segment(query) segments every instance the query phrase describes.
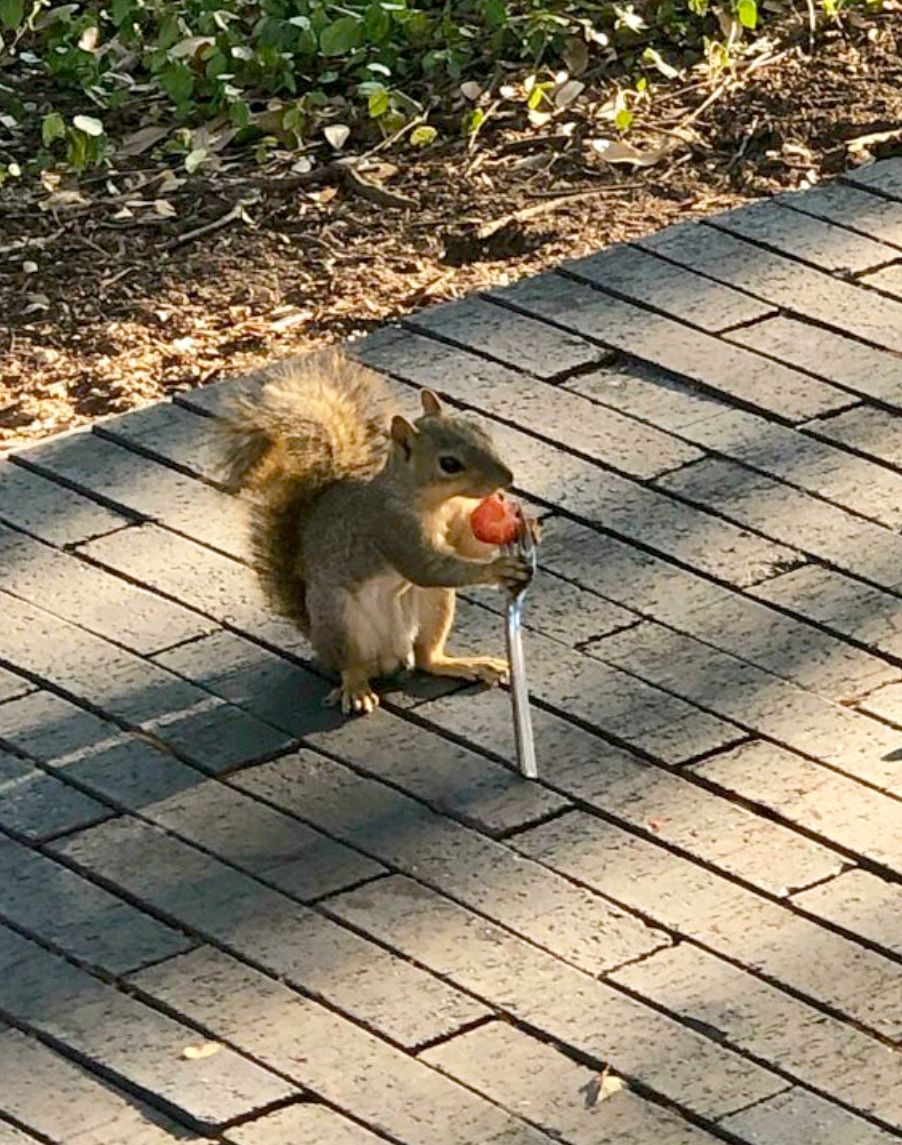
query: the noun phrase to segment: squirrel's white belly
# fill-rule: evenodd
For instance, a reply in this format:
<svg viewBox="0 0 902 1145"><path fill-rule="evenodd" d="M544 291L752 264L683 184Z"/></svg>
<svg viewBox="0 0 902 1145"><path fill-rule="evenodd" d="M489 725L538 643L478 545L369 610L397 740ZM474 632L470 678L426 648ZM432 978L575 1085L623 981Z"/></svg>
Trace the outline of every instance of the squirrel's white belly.
<svg viewBox="0 0 902 1145"><path fill-rule="evenodd" d="M370 579L349 595L346 607L347 631L352 637L360 662L373 666L374 674L389 675L401 668L412 666L413 647L418 627L417 596L415 586L395 573L387 573Z"/></svg>

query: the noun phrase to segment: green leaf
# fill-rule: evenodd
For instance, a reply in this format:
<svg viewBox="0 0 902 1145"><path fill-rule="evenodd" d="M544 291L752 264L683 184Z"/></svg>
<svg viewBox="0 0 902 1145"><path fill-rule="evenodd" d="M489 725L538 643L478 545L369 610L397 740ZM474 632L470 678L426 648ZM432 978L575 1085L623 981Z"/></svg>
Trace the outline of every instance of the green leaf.
<svg viewBox="0 0 902 1145"><path fill-rule="evenodd" d="M623 132L627 131L632 124L634 116L632 111L625 107L617 110L614 120L615 125L617 129Z"/></svg>
<svg viewBox="0 0 902 1145"><path fill-rule="evenodd" d="M744 28L755 30L758 20L757 0L738 0L736 11L739 22Z"/></svg>
<svg viewBox="0 0 902 1145"><path fill-rule="evenodd" d="M339 56L347 54L357 47L361 43L362 22L353 16L344 16L326 26L320 33L319 41L321 52L327 56Z"/></svg>
<svg viewBox="0 0 902 1145"><path fill-rule="evenodd" d="M485 120L485 113L482 109L476 108L467 116L465 116L464 124L466 133L470 135L474 134L480 127Z"/></svg>
<svg viewBox="0 0 902 1145"><path fill-rule="evenodd" d="M76 115L73 120L73 126L78 130L91 137L98 137L104 133L104 127L102 121L94 117L82 115Z"/></svg>
<svg viewBox="0 0 902 1145"><path fill-rule="evenodd" d="M374 44L381 44L389 37L391 30L391 17L381 4L375 3L368 6L364 19L365 29L367 40Z"/></svg>
<svg viewBox="0 0 902 1145"><path fill-rule="evenodd" d="M368 98L368 108L369 116L375 119L380 117L390 108L391 102L389 90L382 88L380 90L372 92Z"/></svg>
<svg viewBox="0 0 902 1145"><path fill-rule="evenodd" d="M194 77L190 69L182 63L172 63L162 68L157 75L157 81L165 93L178 105L182 105L191 99L194 91Z"/></svg>
<svg viewBox="0 0 902 1145"><path fill-rule="evenodd" d="M45 146L49 146L56 140L65 136L66 132L65 122L62 115L57 112L53 112L44 117L41 130L42 140Z"/></svg>
<svg viewBox="0 0 902 1145"><path fill-rule="evenodd" d="M433 143L437 137L437 129L430 125L420 125L411 132L410 137L411 144L418 147L426 147Z"/></svg>
<svg viewBox="0 0 902 1145"><path fill-rule="evenodd" d="M22 22L24 15L24 0L0 0L0 24L9 29L17 28Z"/></svg>
<svg viewBox="0 0 902 1145"><path fill-rule="evenodd" d="M546 83L539 83L534 85L529 95L527 105L529 110L538 110L546 100L546 94L553 85Z"/></svg>
<svg viewBox="0 0 902 1145"><path fill-rule="evenodd" d="M499 28L503 27L509 23L509 17L508 6L504 0L483 0L481 7L483 15L487 23L492 27Z"/></svg>

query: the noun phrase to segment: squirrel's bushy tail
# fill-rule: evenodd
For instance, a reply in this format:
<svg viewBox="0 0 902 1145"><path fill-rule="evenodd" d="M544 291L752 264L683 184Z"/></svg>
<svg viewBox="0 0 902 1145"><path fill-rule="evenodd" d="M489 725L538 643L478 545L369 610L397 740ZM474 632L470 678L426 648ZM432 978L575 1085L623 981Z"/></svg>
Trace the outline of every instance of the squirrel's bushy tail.
<svg viewBox="0 0 902 1145"><path fill-rule="evenodd" d="M256 568L273 607L306 629L301 543L305 513L320 494L337 480L371 476L384 462L387 440L385 419L377 413L385 393L377 375L332 348L282 363L273 371L258 398L239 397L219 421L227 437L226 456L226 482L231 491L249 490L252 502L251 541Z"/></svg>

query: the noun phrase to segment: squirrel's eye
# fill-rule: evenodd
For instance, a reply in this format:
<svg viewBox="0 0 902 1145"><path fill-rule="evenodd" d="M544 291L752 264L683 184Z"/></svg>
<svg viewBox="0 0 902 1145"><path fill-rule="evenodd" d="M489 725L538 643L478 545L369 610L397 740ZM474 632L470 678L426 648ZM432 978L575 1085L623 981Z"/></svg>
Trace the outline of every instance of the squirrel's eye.
<svg viewBox="0 0 902 1145"><path fill-rule="evenodd" d="M463 463L453 456L442 456L439 460L440 467L444 473L451 475L459 473L463 471L464 467Z"/></svg>

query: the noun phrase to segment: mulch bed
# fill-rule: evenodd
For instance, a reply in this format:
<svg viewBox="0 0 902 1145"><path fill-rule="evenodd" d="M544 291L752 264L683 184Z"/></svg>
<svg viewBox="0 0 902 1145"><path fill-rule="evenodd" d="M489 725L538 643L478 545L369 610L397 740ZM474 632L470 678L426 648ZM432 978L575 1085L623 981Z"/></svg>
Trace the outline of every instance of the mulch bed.
<svg viewBox="0 0 902 1145"><path fill-rule="evenodd" d="M297 177L264 179L250 157L214 177L194 176L170 191L140 156L128 172L86 183L78 198L64 188L27 190L7 184L0 197L0 453L52 433L244 370L265 360L357 334L418 308L513 280L684 218L702 216L759 197L818 181L866 159L902 150L902 22L897 9L878 16L854 17L819 38L812 57L804 28L774 48L774 57L721 91L692 122L686 144L659 130L678 131L719 86L716 82L671 92L655 102L635 138L673 139L672 152L654 166L639 169L607 164L587 144L603 131L588 111L573 110L567 131L522 128L522 117L490 118L472 148L464 140L423 151L399 145L376 156L363 188L342 177L314 184Z"/></svg>

